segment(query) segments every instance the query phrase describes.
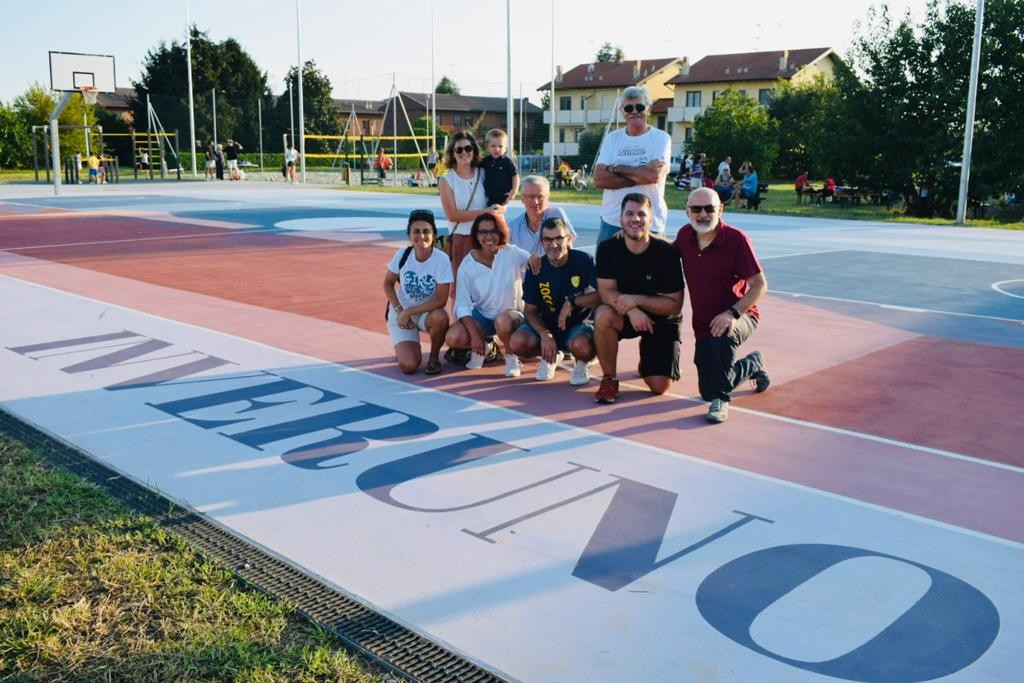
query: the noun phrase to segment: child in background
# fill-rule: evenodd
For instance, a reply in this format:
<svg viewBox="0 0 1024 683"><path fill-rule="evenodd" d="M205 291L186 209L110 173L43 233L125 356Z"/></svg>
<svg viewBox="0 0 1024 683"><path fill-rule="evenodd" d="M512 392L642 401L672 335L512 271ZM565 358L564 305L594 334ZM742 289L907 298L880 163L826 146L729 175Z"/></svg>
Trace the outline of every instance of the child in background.
<svg viewBox="0 0 1024 683"><path fill-rule="evenodd" d="M519 174L518 169L514 161L506 155L507 145L507 134L501 129L491 129L486 136L486 143L489 155L481 161L480 166L484 171L483 185L487 203L492 210L507 204L516 196L519 186Z"/></svg>

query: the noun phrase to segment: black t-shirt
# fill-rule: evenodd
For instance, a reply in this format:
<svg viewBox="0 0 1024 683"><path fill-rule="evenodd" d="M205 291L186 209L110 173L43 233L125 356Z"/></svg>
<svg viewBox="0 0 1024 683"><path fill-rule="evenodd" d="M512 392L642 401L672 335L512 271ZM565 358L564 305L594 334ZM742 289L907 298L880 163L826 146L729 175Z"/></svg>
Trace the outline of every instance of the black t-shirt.
<svg viewBox="0 0 1024 683"><path fill-rule="evenodd" d="M596 278L616 280L619 293L651 296L675 293L685 290L680 257L674 245L652 235L649 247L642 254L634 254L626 248L627 238L610 238L601 243L597 248ZM652 320L678 323L682 318L681 313L670 317L649 314Z"/></svg>
<svg viewBox="0 0 1024 683"><path fill-rule="evenodd" d="M484 177L483 182L485 195L489 206L495 204L505 204L509 202L508 193L512 191L514 177L519 173L515 162L507 156L496 158L488 155L481 161L480 166L484 171Z"/></svg>
<svg viewBox="0 0 1024 683"><path fill-rule="evenodd" d="M524 279L523 300L527 303L537 306L546 327L553 331L557 329L558 316L565 300L570 295L584 293L588 287L596 289L595 268L592 257L586 252L570 249L567 263L560 267L552 267L546 255L542 259L540 272L536 275L527 269ZM575 308L567 321L566 331L590 317L590 309Z"/></svg>
<svg viewBox="0 0 1024 683"><path fill-rule="evenodd" d="M225 155L227 160L237 160L238 156L239 148L233 144L229 144L224 149Z"/></svg>

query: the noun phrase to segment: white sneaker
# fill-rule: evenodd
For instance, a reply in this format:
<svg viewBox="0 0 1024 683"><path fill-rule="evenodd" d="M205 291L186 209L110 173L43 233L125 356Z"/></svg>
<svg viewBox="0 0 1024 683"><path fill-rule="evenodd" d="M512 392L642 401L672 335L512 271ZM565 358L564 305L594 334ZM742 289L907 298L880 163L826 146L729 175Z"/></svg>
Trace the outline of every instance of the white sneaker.
<svg viewBox="0 0 1024 683"><path fill-rule="evenodd" d="M514 354L510 353L505 356L505 377L517 377L521 375L521 364L519 358Z"/></svg>
<svg viewBox="0 0 1024 683"><path fill-rule="evenodd" d="M477 370L482 368L486 357L473 351L470 356L470 359L465 366L468 369L473 370Z"/></svg>
<svg viewBox="0 0 1024 683"><path fill-rule="evenodd" d="M570 379L570 384L574 386L580 386L587 385L590 380L590 373L589 369L590 363L578 360L574 364Z"/></svg>
<svg viewBox="0 0 1024 683"><path fill-rule="evenodd" d="M562 352L558 352L553 363L548 363L542 358L540 359L536 373L536 380L541 381L546 381L554 378L558 365L562 362L564 355Z"/></svg>

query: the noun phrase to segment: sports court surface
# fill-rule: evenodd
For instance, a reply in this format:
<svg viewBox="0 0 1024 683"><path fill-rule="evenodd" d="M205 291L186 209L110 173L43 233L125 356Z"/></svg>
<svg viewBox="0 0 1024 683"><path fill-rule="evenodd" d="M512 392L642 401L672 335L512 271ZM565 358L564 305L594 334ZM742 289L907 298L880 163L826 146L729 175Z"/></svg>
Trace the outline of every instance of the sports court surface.
<svg viewBox="0 0 1024 683"><path fill-rule="evenodd" d="M535 382L531 360L519 379L504 379L501 364L473 372L447 365L439 377L400 375L382 321L384 264L404 241L405 217L412 208L441 209L436 197L365 194L257 183L182 183L96 187L0 187L0 408L202 514L217 524L503 678L530 681L716 681L893 680L1019 681L1024 636L1024 233L727 214L751 235L769 282L760 328L748 345L763 351L773 382L766 394L738 391L728 423L708 426L696 391L688 306L684 310L683 379L667 397L650 397L635 374L636 342L623 343L623 395L613 407L593 403L597 382L575 389L561 370L552 382ZM585 249L594 245L598 206L565 206ZM671 212L672 236L684 216Z"/></svg>

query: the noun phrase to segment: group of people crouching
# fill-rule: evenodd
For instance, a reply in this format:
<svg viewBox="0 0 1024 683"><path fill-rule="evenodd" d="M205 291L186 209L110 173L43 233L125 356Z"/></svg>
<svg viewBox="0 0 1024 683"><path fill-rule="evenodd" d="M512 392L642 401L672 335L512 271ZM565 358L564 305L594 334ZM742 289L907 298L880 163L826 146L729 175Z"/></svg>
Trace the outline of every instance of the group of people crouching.
<svg viewBox="0 0 1024 683"><path fill-rule="evenodd" d="M756 330L759 319L756 303L767 289L765 279L746 234L721 221L722 203L715 191L704 188L692 192L687 203L689 221L672 243L651 232L654 215L649 195L629 191L621 198L619 232L597 244L596 259L572 247L576 234L563 210L548 206L549 188L545 177L528 175L522 182L524 214L507 224L502 206L479 209L468 226L468 252L456 261L438 246L438 232L432 211L412 211L406 228L411 244L398 250L388 264L383 287L388 300L387 325L400 369L410 375L423 365L421 331L431 339L424 372L432 376L442 371L441 350L447 344L446 360L473 370L503 358L507 378L522 375L522 359L538 358L536 380L553 380L561 363L571 357L570 385L587 385L594 362L600 363L603 378L594 398L598 403L613 403L619 395L617 357L620 340L640 337L639 375L653 394L665 394L679 378L680 334L685 282L690 288L696 344L694 357L701 396L710 403L706 419L714 423L726 420L732 390L750 380L758 393L771 383L761 354L755 351L737 361L736 350ZM449 298L454 298L452 322L447 311Z"/></svg>

